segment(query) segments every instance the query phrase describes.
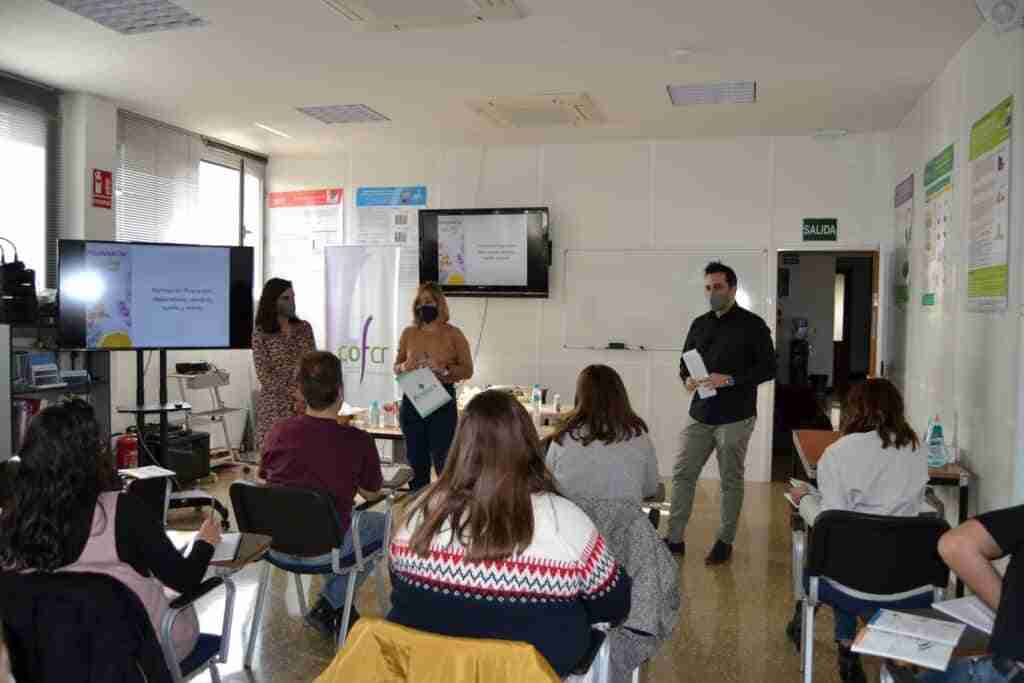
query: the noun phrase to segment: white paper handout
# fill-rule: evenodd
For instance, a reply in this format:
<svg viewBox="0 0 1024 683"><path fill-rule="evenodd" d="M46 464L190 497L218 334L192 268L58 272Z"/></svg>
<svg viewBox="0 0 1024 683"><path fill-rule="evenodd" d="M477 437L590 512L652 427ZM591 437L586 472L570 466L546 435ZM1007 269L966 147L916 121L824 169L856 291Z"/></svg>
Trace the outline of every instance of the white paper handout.
<svg viewBox="0 0 1024 683"><path fill-rule="evenodd" d="M991 635L994 629L995 613L976 596L968 596L966 597L934 603L933 608L961 621L987 634Z"/></svg>
<svg viewBox="0 0 1024 683"><path fill-rule="evenodd" d="M946 671L954 649L953 646L907 636L901 636L869 628L864 630L854 643L851 649L855 652L913 664L935 670Z"/></svg>
<svg viewBox="0 0 1024 683"><path fill-rule="evenodd" d="M411 402L422 418L426 418L437 410L453 400L451 396L430 369L424 368L420 369L399 375L397 381L404 394Z"/></svg>
<svg viewBox="0 0 1024 683"><path fill-rule="evenodd" d="M951 622L889 610L882 609L870 620L869 625L872 629L895 634L914 637L946 645L955 646L959 641L965 629L964 624Z"/></svg>
<svg viewBox="0 0 1024 683"><path fill-rule="evenodd" d="M140 480L164 477L174 477L176 472L157 466L152 465L135 468L122 469L117 472L122 476Z"/></svg>
<svg viewBox="0 0 1024 683"><path fill-rule="evenodd" d="M698 351L694 349L683 353L683 360L690 375L696 380L701 380L707 378L709 374L704 363L703 359ZM700 386L697 389L699 398L704 399L717 395L717 391L711 388Z"/></svg>

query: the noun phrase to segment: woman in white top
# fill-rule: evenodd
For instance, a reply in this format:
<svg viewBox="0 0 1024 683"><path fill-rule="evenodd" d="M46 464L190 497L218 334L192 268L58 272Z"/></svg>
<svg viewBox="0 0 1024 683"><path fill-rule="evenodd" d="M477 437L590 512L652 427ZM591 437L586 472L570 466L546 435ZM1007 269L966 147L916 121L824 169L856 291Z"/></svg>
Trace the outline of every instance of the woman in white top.
<svg viewBox="0 0 1024 683"><path fill-rule="evenodd" d="M560 490L570 498L624 499L639 502L657 492L659 480L657 459L646 423L634 413L624 384L616 370L604 365L590 365L579 374L576 390L575 408L551 436L545 462L554 475Z"/></svg>
<svg viewBox="0 0 1024 683"><path fill-rule="evenodd" d="M790 493L808 524L812 525L818 514L830 510L842 510L869 514L912 517L928 510L925 504L926 487L929 480L926 454L921 450L918 436L906 421L903 400L895 386L886 379L871 379L852 388L848 396L841 438L825 451L817 466L818 492L811 492L801 487L791 488ZM857 616L835 610L835 633L839 649L840 676L843 681L865 681L858 657L848 649L856 634Z"/></svg>

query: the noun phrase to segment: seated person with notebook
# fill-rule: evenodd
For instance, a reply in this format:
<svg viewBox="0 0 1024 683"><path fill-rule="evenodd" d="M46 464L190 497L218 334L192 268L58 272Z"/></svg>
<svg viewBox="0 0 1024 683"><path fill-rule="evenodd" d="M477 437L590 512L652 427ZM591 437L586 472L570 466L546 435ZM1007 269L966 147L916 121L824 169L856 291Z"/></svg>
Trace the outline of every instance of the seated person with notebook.
<svg viewBox="0 0 1024 683"><path fill-rule="evenodd" d="M334 354L327 352L308 352L300 361L298 380L306 406L305 414L279 421L266 439L260 474L269 484L314 489L327 493L334 502L341 528L346 531L342 555L353 553L352 536L350 526L354 499L357 493L368 500L378 498L383 484L381 465L374 441L367 433L354 427L338 424L337 418L343 399L341 364ZM349 576L333 576L326 582L319 600L306 617L308 624L332 638L337 630L337 621L342 615ZM359 518L359 537L364 548L382 542L385 528L385 514L365 511ZM305 566L330 566L331 556L307 558L275 553L276 559ZM371 567L356 576L357 588L371 572ZM353 606L351 623L360 617Z"/></svg>
<svg viewBox="0 0 1024 683"><path fill-rule="evenodd" d="M940 541L939 552L951 569L957 574L985 605L997 612L989 646L991 657L955 660L946 672L928 671L915 680L926 683L989 683L1024 682L1024 550L1024 505L983 514L946 533ZM1012 555L1005 577L1001 578L991 563L1008 555ZM907 670L897 670L898 680L908 680Z"/></svg>
<svg viewBox="0 0 1024 683"><path fill-rule="evenodd" d="M919 438L906 421L903 400L895 386L886 379L871 379L852 388L848 396L842 437L826 450L817 466L819 491L797 486L787 493L808 524L812 525L818 514L828 510L840 510L879 515L916 516L926 511L925 494L929 478L925 453L919 449ZM835 636L839 649L840 680L857 682L866 680L858 656L849 650L856 633L858 615L835 611ZM796 616L786 632L798 643L799 621Z"/></svg>

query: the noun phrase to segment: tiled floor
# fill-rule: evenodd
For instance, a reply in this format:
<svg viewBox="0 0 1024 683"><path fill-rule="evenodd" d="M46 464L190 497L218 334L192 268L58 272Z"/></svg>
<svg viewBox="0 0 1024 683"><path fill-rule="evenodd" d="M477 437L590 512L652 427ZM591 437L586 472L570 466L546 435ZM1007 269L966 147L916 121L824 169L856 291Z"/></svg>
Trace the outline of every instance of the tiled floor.
<svg viewBox="0 0 1024 683"><path fill-rule="evenodd" d="M683 589L683 613L677 633L645 668L641 680L646 683L796 681L800 680L797 655L783 633L793 607L790 584L789 506L782 497L780 484L748 484L744 511L731 565L708 570L702 560L714 539L719 513L718 482L705 480L700 484L691 527L687 535L688 553L679 571ZM219 667L224 682L312 681L328 664L333 654L332 644L302 623L292 582L283 573L275 572L252 670L247 673L241 665L255 598L259 567L252 566L236 576L238 591L229 661ZM817 618L815 680L819 682L838 681L830 611L822 610ZM222 603L214 597L201 604L200 617L205 631L219 628ZM380 615L376 599L376 580L369 580L358 595L357 604L363 614ZM188 511L171 513L172 527L195 528L198 518ZM222 470L218 482L209 489L227 502L227 486L233 478L232 470ZM877 667L867 663L869 679L877 680ZM320 580L314 579L312 587L318 589ZM208 675L193 680L208 682Z"/></svg>

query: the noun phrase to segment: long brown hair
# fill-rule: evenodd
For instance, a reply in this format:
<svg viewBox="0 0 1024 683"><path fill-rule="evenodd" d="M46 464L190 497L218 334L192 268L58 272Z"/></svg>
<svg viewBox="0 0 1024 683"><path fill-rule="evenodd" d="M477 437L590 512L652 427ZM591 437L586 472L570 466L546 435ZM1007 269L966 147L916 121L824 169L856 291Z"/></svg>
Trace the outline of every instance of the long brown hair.
<svg viewBox="0 0 1024 683"><path fill-rule="evenodd" d="M894 446L897 450L909 446L915 449L919 447L920 441L916 433L906 420L904 402L897 388L887 379L875 378L856 385L851 388L847 397L845 414L841 431L844 435L877 432L881 439L884 449Z"/></svg>
<svg viewBox="0 0 1024 683"><path fill-rule="evenodd" d="M265 333L277 333L281 331L280 324L278 318L277 302L281 295L293 288L292 282L284 279L275 277L267 281L264 286L258 303L255 324L255 328ZM290 322L297 322L299 318L293 317Z"/></svg>
<svg viewBox="0 0 1024 683"><path fill-rule="evenodd" d="M416 326L422 326L424 323L420 316L418 309L418 304L420 296L425 293L431 294L437 304L438 310L438 316L437 321L441 323L448 323L450 320L450 312L446 296L445 296L441 287L435 282L426 282L419 285L412 304L412 315L413 321Z"/></svg>
<svg viewBox="0 0 1024 683"><path fill-rule="evenodd" d="M568 435L586 446L595 441L610 444L628 440L648 432L648 426L633 410L624 384L619 374L611 367L604 365L590 365L580 373L577 383L575 408L560 424L549 440L562 444L563 436Z"/></svg>
<svg viewBox="0 0 1024 683"><path fill-rule="evenodd" d="M445 467L439 478L410 506L405 516L406 523L422 512L423 519L411 537L410 547L418 556L427 557L431 543L447 522L453 534L466 548L466 560L479 561L504 559L527 548L533 539L534 523L531 495L540 492L557 493L555 482L545 465L536 429L524 407L509 394L493 390L483 392L472 399L464 411Z"/></svg>

